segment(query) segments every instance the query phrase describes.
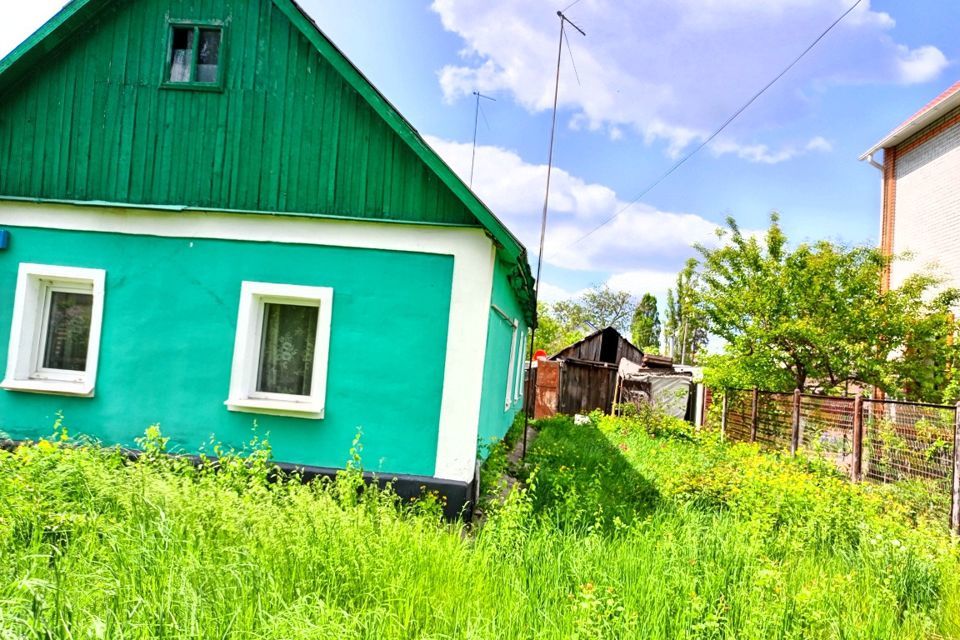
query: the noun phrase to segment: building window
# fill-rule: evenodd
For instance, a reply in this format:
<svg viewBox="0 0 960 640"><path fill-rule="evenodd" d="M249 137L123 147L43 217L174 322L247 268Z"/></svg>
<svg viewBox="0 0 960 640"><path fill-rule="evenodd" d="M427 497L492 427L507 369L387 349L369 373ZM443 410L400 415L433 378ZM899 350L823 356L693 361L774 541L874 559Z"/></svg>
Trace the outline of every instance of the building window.
<svg viewBox="0 0 960 640"><path fill-rule="evenodd" d="M292 304L264 303L263 310L262 335L257 389L257 393L281 394L308 397L311 391L316 334L319 314L319 307Z"/></svg>
<svg viewBox="0 0 960 640"><path fill-rule="evenodd" d="M165 86L193 88L219 88L222 83L222 49L223 27L186 24L175 24L171 26L168 54L164 80Z"/></svg>
<svg viewBox="0 0 960 640"><path fill-rule="evenodd" d="M252 282L243 282L242 286L229 397L226 404L230 410L321 419L324 415L333 290L329 288Z"/></svg>
<svg viewBox="0 0 960 640"><path fill-rule="evenodd" d="M525 360L527 332L522 332L517 347L517 357L516 377L514 393L514 401L519 401L523 394L523 389L527 363Z"/></svg>
<svg viewBox="0 0 960 640"><path fill-rule="evenodd" d="M103 312L105 274L103 270L31 264L20 264L13 310L6 376L0 386L8 390L83 396L92 396L94 392Z"/></svg>
<svg viewBox="0 0 960 640"><path fill-rule="evenodd" d="M514 370L516 363L516 347L518 335L518 328L519 324L517 320L511 320L512 328L512 332L509 361L507 376L506 392L505 397L505 407L504 411L508 411L512 405L513 400L512 393L514 382Z"/></svg>

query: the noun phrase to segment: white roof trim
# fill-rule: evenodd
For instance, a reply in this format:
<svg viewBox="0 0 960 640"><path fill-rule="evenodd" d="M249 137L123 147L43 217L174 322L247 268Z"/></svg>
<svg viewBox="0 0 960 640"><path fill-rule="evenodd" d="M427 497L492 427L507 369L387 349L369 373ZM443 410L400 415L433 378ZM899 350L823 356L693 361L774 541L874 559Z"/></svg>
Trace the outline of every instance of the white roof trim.
<svg viewBox="0 0 960 640"><path fill-rule="evenodd" d="M867 159L880 149L896 146L920 131L950 111L960 106L960 90L951 95L926 111L908 121L893 131L858 158L862 161Z"/></svg>

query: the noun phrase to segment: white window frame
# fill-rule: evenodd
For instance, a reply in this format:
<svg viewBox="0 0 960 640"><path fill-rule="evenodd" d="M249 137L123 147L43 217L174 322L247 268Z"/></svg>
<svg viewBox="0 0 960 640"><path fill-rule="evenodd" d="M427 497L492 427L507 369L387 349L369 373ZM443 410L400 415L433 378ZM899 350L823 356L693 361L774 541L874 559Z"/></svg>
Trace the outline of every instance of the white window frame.
<svg viewBox="0 0 960 640"><path fill-rule="evenodd" d="M515 319L508 321L512 326L512 333L508 371L505 394L505 412L511 408L513 399L511 393L514 382L514 369L516 362L516 348L519 326L519 322Z"/></svg>
<svg viewBox="0 0 960 640"><path fill-rule="evenodd" d="M308 286L242 281L229 395L224 404L232 411L320 419L324 417L332 310L333 288ZM260 363L265 304L281 304L319 307L310 395L298 395L257 392L257 379Z"/></svg>
<svg viewBox="0 0 960 640"><path fill-rule="evenodd" d="M524 358L525 348L525 343L528 335L528 331L523 331L520 335L520 339L517 346L517 364L514 395L514 401L519 401L523 394L523 382L526 363Z"/></svg>
<svg viewBox="0 0 960 640"><path fill-rule="evenodd" d="M19 268L14 303L6 372L0 387L6 390L87 397L94 396L101 338L106 274L105 270L26 263L20 263ZM42 367L49 321L49 305L53 292L85 293L93 295L86 365L83 371L60 370Z"/></svg>

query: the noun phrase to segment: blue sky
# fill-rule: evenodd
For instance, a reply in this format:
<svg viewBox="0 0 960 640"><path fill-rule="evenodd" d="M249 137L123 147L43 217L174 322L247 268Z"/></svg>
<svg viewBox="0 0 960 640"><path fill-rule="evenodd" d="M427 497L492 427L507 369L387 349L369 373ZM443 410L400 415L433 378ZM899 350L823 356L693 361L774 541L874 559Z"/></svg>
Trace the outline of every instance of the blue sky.
<svg viewBox="0 0 960 640"><path fill-rule="evenodd" d="M856 158L877 140L960 77L959 2L952 0L866 0L717 140L611 224L580 243L574 241L637 196L642 189L719 124L790 61L850 5L854 0L580 0L568 13L588 34L568 34L580 81L574 75L569 53L564 52L551 213L542 291L554 300L600 282L640 294L649 290L661 297L697 241L709 241L717 224L732 214L744 228L764 228L770 211L777 209L792 240L828 238L854 243L876 243L879 226L880 173ZM469 173L474 88L497 99L483 104L487 122L480 122L475 189L535 254L544 184L558 25L556 11L573 0L404 0L302 0L321 27L462 175ZM24 8L3 8L0 51L7 52L60 7L63 0L36 0Z"/></svg>

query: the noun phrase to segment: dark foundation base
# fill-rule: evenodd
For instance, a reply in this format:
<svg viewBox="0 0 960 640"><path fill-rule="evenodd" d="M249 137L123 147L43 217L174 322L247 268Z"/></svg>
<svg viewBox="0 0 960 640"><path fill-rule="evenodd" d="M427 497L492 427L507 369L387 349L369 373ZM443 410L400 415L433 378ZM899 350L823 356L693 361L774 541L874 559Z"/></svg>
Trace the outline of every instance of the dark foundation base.
<svg viewBox="0 0 960 640"><path fill-rule="evenodd" d="M418 499L425 494L433 493L439 495L444 506L443 510L445 519L451 522L458 521L469 522L473 515L476 480L469 483L458 481L440 479L436 477L399 474L378 474L364 471L363 476L367 483L375 483L381 488L391 485L394 492L404 501ZM299 474L302 481L307 482L320 478L334 478L341 469L279 462L271 462L282 474ZM196 465L204 462L216 466L217 458L202 458L192 455L184 455L176 457L189 460ZM4 440L0 442L0 448L11 450L21 445L32 444L28 441L18 441ZM120 449L129 458L134 461L142 455L142 451L127 449Z"/></svg>

